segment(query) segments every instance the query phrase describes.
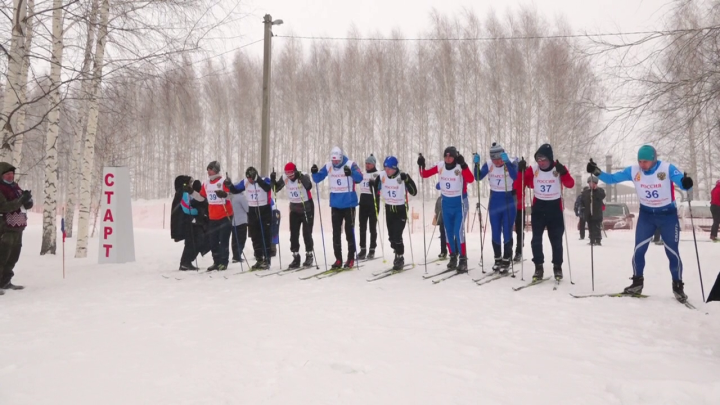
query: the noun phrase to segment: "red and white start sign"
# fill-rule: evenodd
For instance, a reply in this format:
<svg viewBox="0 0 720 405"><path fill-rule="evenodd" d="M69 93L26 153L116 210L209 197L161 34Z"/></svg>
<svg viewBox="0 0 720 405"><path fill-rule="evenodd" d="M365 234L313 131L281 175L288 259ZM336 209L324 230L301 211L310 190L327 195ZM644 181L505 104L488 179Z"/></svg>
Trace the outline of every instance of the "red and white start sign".
<svg viewBox="0 0 720 405"><path fill-rule="evenodd" d="M134 239L132 221L132 212L130 195L129 172L128 167L105 167L103 171L103 185L100 214L102 219L101 224L101 233L99 237L99 263L122 263L134 261Z"/></svg>

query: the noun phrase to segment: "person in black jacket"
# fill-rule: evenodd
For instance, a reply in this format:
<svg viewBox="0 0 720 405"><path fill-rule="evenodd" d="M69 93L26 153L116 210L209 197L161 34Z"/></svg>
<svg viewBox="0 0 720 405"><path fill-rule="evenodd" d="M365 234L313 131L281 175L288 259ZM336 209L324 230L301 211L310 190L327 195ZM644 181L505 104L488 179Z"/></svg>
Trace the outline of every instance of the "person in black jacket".
<svg viewBox="0 0 720 405"><path fill-rule="evenodd" d="M288 162L284 169L285 173L279 180L274 170L270 175L271 186L276 193L284 188L287 190L289 200L290 248L293 255L293 260L287 268L292 269L301 268L300 246L299 239L301 225L303 229L303 238L306 254L302 267L313 267L314 259L313 251L314 245L312 234L314 219L314 204L312 196L312 182L309 176L300 172L293 162Z"/></svg>
<svg viewBox="0 0 720 405"><path fill-rule="evenodd" d="M590 189L588 187L584 187L583 189L577 197L574 206L574 211L577 218L578 216L578 229L580 236L579 240L583 240L585 238L586 220L583 206L582 201L583 191Z"/></svg>
<svg viewBox="0 0 720 405"><path fill-rule="evenodd" d="M176 193L171 205L171 238L176 242L184 241L184 247L180 262L179 270L183 271L199 269L191 263L196 260L198 254L204 255L210 250L205 241L205 229L207 225L207 201L198 193L202 186L199 180L194 180L189 176L181 175L175 178L174 184Z"/></svg>
<svg viewBox="0 0 720 405"><path fill-rule="evenodd" d="M359 237L360 250L358 254L358 260L373 259L375 256L375 251L377 244L377 214L379 210L377 191L375 187L375 180L379 173L376 167L377 161L372 153L365 159L365 165L366 173L363 174L363 179L359 186L360 194L358 211L359 215L360 239ZM370 238L369 251L366 250L367 242L367 237L368 222L369 224Z"/></svg>
<svg viewBox="0 0 720 405"><path fill-rule="evenodd" d="M584 214L584 218L588 225L590 244L600 246L602 237L602 226L604 199L606 196L605 189L598 187L598 178L592 175L588 179L588 187L584 188L581 194L581 202L582 210Z"/></svg>

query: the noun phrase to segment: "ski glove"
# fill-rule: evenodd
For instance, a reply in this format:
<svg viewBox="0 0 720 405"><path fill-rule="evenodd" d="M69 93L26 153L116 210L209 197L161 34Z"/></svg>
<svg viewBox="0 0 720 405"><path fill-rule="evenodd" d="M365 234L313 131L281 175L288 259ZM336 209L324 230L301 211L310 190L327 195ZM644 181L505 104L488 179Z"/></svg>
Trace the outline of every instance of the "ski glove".
<svg viewBox="0 0 720 405"><path fill-rule="evenodd" d="M501 154L501 158L504 162L509 163L510 161L509 157L508 157L507 153L503 152Z"/></svg>
<svg viewBox="0 0 720 405"><path fill-rule="evenodd" d="M350 177L352 173L350 167L346 165L345 167L344 165L344 172L345 176Z"/></svg>
<svg viewBox="0 0 720 405"><path fill-rule="evenodd" d="M586 169L587 173L597 176L601 174L601 171L597 165L593 160L591 158L587 165Z"/></svg>
<svg viewBox="0 0 720 405"><path fill-rule="evenodd" d="M32 199L32 195L30 190L24 190L21 195L19 199L22 205L23 204L24 204Z"/></svg>
<svg viewBox="0 0 720 405"><path fill-rule="evenodd" d="M311 168L311 173L313 174L317 174L319 170L317 165L315 164L313 164Z"/></svg>
<svg viewBox="0 0 720 405"><path fill-rule="evenodd" d="M518 163L518 170L520 173L524 173L526 171L527 167L527 163L524 158L523 156L520 161Z"/></svg>
<svg viewBox="0 0 720 405"><path fill-rule="evenodd" d="M475 164L479 164L480 162L480 158L479 154L475 152L474 154L473 152L473 163Z"/></svg>
<svg viewBox="0 0 720 405"><path fill-rule="evenodd" d="M232 181L230 177L226 177L223 183L225 186L229 188L233 185Z"/></svg>
<svg viewBox="0 0 720 405"><path fill-rule="evenodd" d="M686 174L688 173L684 173L684 175L682 179L681 178L681 183L684 189L687 190L688 190L693 187L693 180Z"/></svg>
<svg viewBox="0 0 720 405"><path fill-rule="evenodd" d="M193 193L193 189L191 185L187 184L186 183L183 187L183 191L188 193L191 194Z"/></svg>
<svg viewBox="0 0 720 405"><path fill-rule="evenodd" d="M192 185L192 189L197 192L200 192L202 188L202 184L199 180L195 180Z"/></svg>
<svg viewBox="0 0 720 405"><path fill-rule="evenodd" d="M417 160L418 167L424 170L426 166L426 162L425 159L421 153L419 153L419 156Z"/></svg>
<svg viewBox="0 0 720 405"><path fill-rule="evenodd" d="M271 183L276 183L277 178L276 180L277 175L275 171L273 171L272 173L271 171L270 177Z"/></svg>
<svg viewBox="0 0 720 405"><path fill-rule="evenodd" d="M463 170L467 168L468 168L468 166L463 155L459 153L455 160L460 166Z"/></svg>
<svg viewBox="0 0 720 405"><path fill-rule="evenodd" d="M404 182L406 182L408 178L407 174L403 172L401 172L400 175L400 179Z"/></svg>
<svg viewBox="0 0 720 405"><path fill-rule="evenodd" d="M561 176L567 174L568 172L567 168L563 165L557 160L555 162L555 168L556 170Z"/></svg>
<svg viewBox="0 0 720 405"><path fill-rule="evenodd" d="M218 197L223 198L227 198L228 194L223 190L217 190L215 193Z"/></svg>

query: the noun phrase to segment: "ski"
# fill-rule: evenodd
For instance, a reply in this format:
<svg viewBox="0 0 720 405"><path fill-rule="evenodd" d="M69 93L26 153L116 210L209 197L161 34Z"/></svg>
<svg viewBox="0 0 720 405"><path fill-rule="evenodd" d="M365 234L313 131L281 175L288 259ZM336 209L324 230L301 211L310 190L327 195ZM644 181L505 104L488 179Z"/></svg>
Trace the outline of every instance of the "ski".
<svg viewBox="0 0 720 405"><path fill-rule="evenodd" d="M438 273L437 273L430 275L422 275L423 279L428 279L436 277L456 270L456 269L452 268L454 269L447 269Z"/></svg>
<svg viewBox="0 0 720 405"><path fill-rule="evenodd" d="M376 277L365 280L369 282L375 281L395 275L406 271L414 268L416 266L413 264L408 264L403 267L403 268L399 270L395 270L391 269L387 271L382 272L374 276L376 276Z"/></svg>
<svg viewBox="0 0 720 405"><path fill-rule="evenodd" d="M476 279L471 280L476 283L491 277L498 276L499 274L499 272L492 272L490 273L486 273L480 277Z"/></svg>
<svg viewBox="0 0 720 405"><path fill-rule="evenodd" d="M432 260L426 263L418 264L421 266L432 264L435 264L440 265L440 262L446 261L450 259L446 257L447 258L440 258Z"/></svg>
<svg viewBox="0 0 720 405"><path fill-rule="evenodd" d="M569 294L574 298L582 298L603 297L619 297L642 298L648 298L648 295L638 294L630 294L621 292L619 293L615 293L595 294L583 295L579 295Z"/></svg>
<svg viewBox="0 0 720 405"><path fill-rule="evenodd" d="M290 273L300 271L311 268L315 267L314 265L312 266L303 266L296 268L288 268L281 270L269 273L263 274L256 274L257 277L265 277L273 275L279 275L282 273Z"/></svg>
<svg viewBox="0 0 720 405"><path fill-rule="evenodd" d="M551 278L547 277L549 278L544 278L540 280L534 281L531 282L531 283L518 287L513 287L514 292L515 291L519 291L523 289L537 285L542 283L545 281L549 280Z"/></svg>
<svg viewBox="0 0 720 405"><path fill-rule="evenodd" d="M321 275L331 273L337 271L341 269L328 269L330 270L323 271L307 276L303 277L299 277L300 280L307 280Z"/></svg>
<svg viewBox="0 0 720 405"><path fill-rule="evenodd" d="M479 282L474 280L478 286L484 285L503 278L510 276L512 274L509 272L505 273L496 273L488 275L488 277L481 277Z"/></svg>
<svg viewBox="0 0 720 405"><path fill-rule="evenodd" d="M553 291L556 291L558 288L560 284L561 279L555 279L555 283L553 289Z"/></svg>
<svg viewBox="0 0 720 405"><path fill-rule="evenodd" d="M444 281L459 275L464 274L469 274L467 273L459 273L454 269L452 269L456 271L456 272L447 276L432 281L433 284L437 284ZM468 272L473 269L474 268L470 268L469 267Z"/></svg>
<svg viewBox="0 0 720 405"><path fill-rule="evenodd" d="M338 269L332 272L318 276L315 278L322 279L334 276L341 273L351 271L356 269L361 266L355 266L351 268L346 268Z"/></svg>
<svg viewBox="0 0 720 405"><path fill-rule="evenodd" d="M686 300L684 302L678 301L684 304L687 308L692 309L696 309L696 307L690 303Z"/></svg>

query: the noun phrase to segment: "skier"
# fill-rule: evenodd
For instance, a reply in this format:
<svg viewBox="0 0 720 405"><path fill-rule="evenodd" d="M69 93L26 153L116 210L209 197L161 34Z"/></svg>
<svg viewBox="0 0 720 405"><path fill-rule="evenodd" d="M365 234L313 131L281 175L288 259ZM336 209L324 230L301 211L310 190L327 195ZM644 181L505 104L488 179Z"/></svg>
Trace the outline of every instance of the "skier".
<svg viewBox="0 0 720 405"><path fill-rule="evenodd" d="M193 186L200 191L202 186L199 180L194 180L189 176L181 175L175 178L174 184L176 192L171 205L171 238L176 242L184 241L184 248L181 256L179 271L198 270L193 264L199 253L205 254L209 249L203 248L204 232L204 227L207 223L207 200L194 190Z"/></svg>
<svg viewBox="0 0 720 405"><path fill-rule="evenodd" d="M442 195L439 195L436 201L435 210L435 225L439 227L441 251L439 255L438 254L438 259L442 260L446 259L448 254L447 249L447 242L445 230L442 213ZM440 184L436 182L436 188L439 192L440 188Z"/></svg>
<svg viewBox="0 0 720 405"><path fill-rule="evenodd" d="M234 212L232 225L233 225L231 238L232 260L233 263L243 262L243 253L247 238L249 205L244 192L241 192L233 194L231 193L230 197Z"/></svg>
<svg viewBox="0 0 720 405"><path fill-rule="evenodd" d="M417 188L411 177L406 173L399 170L398 165L398 159L393 156L387 156L383 164L384 170L380 172L375 181L375 188L379 190L385 205L385 215L388 232L388 238L395 253L395 258L393 262L393 270L401 270L404 265L404 253L403 232L407 221L408 203L407 193L413 196L417 196Z"/></svg>
<svg viewBox="0 0 720 405"><path fill-rule="evenodd" d="M331 215L332 219L334 253L336 260L331 269L350 268L354 267L356 250L354 231L355 208L358 204L358 199L355 189L355 184L360 183L364 177L356 163L345 156L339 147L334 147L330 153L331 160L321 169L314 163L311 169L312 178L315 183L320 183L327 177L329 177ZM345 225L345 233L348 246L348 253L347 260L343 267L342 260L342 253L341 236L343 221Z"/></svg>
<svg viewBox="0 0 720 405"><path fill-rule="evenodd" d="M720 180L718 180L715 186L711 192L711 203L710 210L712 215L713 221L711 228L710 235L710 239L715 242L719 241L717 237L718 231L719 226L720 228Z"/></svg>
<svg viewBox="0 0 720 405"><path fill-rule="evenodd" d="M526 210L524 209L525 199L525 192L524 188L528 188L519 169L518 174L513 184L513 191L516 201L515 231L517 235L515 255L513 261L517 263L523 261L522 253L524 245L524 231L526 222L525 219Z"/></svg>
<svg viewBox="0 0 720 405"><path fill-rule="evenodd" d="M464 222L468 212L469 206L467 195L467 185L474 181L473 175L463 157L454 146L449 146L444 151L444 160L427 170L424 156L420 155L417 160L421 176L425 179L438 173L442 197L442 213L450 255L450 260L447 266L448 269L456 269L458 273L468 273L464 226Z"/></svg>
<svg viewBox="0 0 720 405"><path fill-rule="evenodd" d="M16 168L7 162L0 162L0 175L2 179L0 183L0 217L0 296L5 292L1 290L23 290L23 286L13 284L14 268L20 256L22 245L22 238L23 232L27 225L27 217L26 210L31 209L34 204L30 190L22 190L14 180Z"/></svg>
<svg viewBox="0 0 720 405"><path fill-rule="evenodd" d="M551 144L544 144L539 147L534 156L536 163L529 167L523 157L519 163L519 170L524 176L524 184L528 187L534 189L534 196L531 215L532 233L531 245L535 267L533 282L542 280L544 272L543 234L546 228L552 249L552 258L554 278L558 281L563 278L562 266L563 260L563 251L562 238L565 230L564 223L564 213L562 187L570 188L574 187L574 180L564 165L554 158Z"/></svg>
<svg viewBox="0 0 720 405"><path fill-rule="evenodd" d="M592 158L587 165L587 171L609 185L625 181L633 181L640 203L639 214L636 227L635 246L632 262L633 268L632 284L623 290L627 294L641 294L644 284L645 253L656 229L660 230L672 277L672 289L677 300L684 303L687 299L682 278L683 265L678 251L680 228L674 194L673 182L684 191L692 189L693 179L678 170L674 165L658 160L655 148L650 145L643 145L638 152L638 163L624 169L623 171L611 174L602 172Z"/></svg>
<svg viewBox="0 0 720 405"><path fill-rule="evenodd" d="M271 222L272 218L271 201L271 187L269 178L261 178L255 168L250 165L245 172L245 178L238 183L233 185L230 179L226 179L226 185L229 189L231 193L236 194L246 191L249 209L248 214L248 228L253 244L254 255L257 262L252 267L253 270L264 270L269 269L271 258L270 247L271 249Z"/></svg>
<svg viewBox="0 0 720 405"><path fill-rule="evenodd" d="M574 211L577 218L578 216L578 230L580 235L579 240L584 240L585 236L586 223L586 219L584 209L582 202L582 197L585 190L589 190L589 186L586 186L578 195L575 202L574 207Z"/></svg>
<svg viewBox="0 0 720 405"><path fill-rule="evenodd" d="M584 188L581 194L581 202L584 222L587 222L588 225L590 245L601 246L602 234L603 207L606 194L603 188L598 187L598 178L591 174L587 181L589 187Z"/></svg>
<svg viewBox="0 0 720 405"><path fill-rule="evenodd" d="M293 269L300 268L301 264L300 262L301 258L299 253L300 247L299 238L301 225L303 230L303 239L306 253L305 260L302 264L303 267L308 267L313 265L314 260L313 251L314 245L312 236L312 232L314 220L314 203L312 197L312 183L309 176L300 172L293 162L288 162L284 168L284 175L277 181L275 172L271 173L270 179L271 185L276 193L285 187L290 201L289 208L290 236L290 249L293 256L293 260L288 268Z"/></svg>
<svg viewBox="0 0 720 405"><path fill-rule="evenodd" d="M226 270L229 262L229 247L231 232L231 216L233 212L231 203L227 198L229 190L224 179L220 174L220 165L217 161L213 161L208 164L207 169L208 178L202 186L200 193L201 196L207 199L209 205L208 210L209 217L208 238L213 258L213 265L208 268L207 271L218 270Z"/></svg>
<svg viewBox="0 0 720 405"><path fill-rule="evenodd" d="M358 254L358 260L373 259L375 254L375 250L377 241L377 216L378 210L377 199L377 191L375 188L375 180L379 173L376 167L377 161L372 153L365 161L365 166L366 172L363 176L363 179L359 186L360 194L359 204L360 250ZM370 238L369 251L366 251L366 231L369 223Z"/></svg>
<svg viewBox="0 0 720 405"><path fill-rule="evenodd" d="M490 162L485 163L480 168L480 157L477 153L473 155L475 180L479 182L487 176L490 184L490 196L488 206L492 237L492 243L495 262L492 270L504 274L508 272L512 256L513 243L512 239L513 225L516 215L515 202L512 193L513 182L517 177L517 167L510 160L501 145L493 143L490 149ZM501 247L501 236L504 243ZM504 254L501 252L504 245Z"/></svg>

